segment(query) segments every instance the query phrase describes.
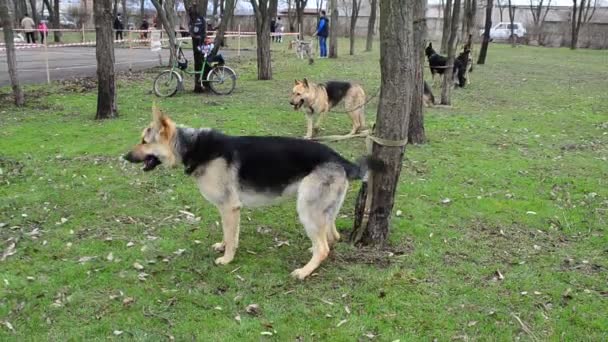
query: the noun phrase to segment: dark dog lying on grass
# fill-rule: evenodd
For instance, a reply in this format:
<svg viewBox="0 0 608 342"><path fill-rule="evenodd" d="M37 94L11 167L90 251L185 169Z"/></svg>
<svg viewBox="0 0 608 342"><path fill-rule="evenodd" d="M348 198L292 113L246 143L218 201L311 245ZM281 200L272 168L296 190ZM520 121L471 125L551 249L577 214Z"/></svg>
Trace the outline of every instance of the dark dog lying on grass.
<svg viewBox="0 0 608 342"><path fill-rule="evenodd" d="M229 264L233 259L238 246L240 225L240 211L243 206L250 207L270 204L287 197L297 196L297 210L300 220L312 242L312 258L306 265L293 271L294 278L303 279L311 274L329 254L330 248L340 237L335 225L335 221L345 197L349 181L360 179L366 181L369 169L382 172L384 166L381 161L369 156L361 158L357 163L352 163L327 146L313 141L283 137L245 136L229 136L208 128L199 129L179 127L168 117L163 114L154 106L152 123L143 131L141 141L124 157L127 161L144 164L143 171L151 171L161 164L168 166L183 165L186 173L193 177L202 195L218 209L222 218L223 240L211 246L216 250L225 254L214 261L219 265Z"/></svg>

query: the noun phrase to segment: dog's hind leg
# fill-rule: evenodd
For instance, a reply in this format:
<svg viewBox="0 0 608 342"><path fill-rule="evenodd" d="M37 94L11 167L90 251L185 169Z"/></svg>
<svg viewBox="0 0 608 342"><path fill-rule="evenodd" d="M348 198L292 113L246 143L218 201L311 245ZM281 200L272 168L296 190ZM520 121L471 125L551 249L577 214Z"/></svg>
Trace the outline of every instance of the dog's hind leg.
<svg viewBox="0 0 608 342"><path fill-rule="evenodd" d="M240 225L240 204L236 201L231 201L218 207L222 218L223 242L215 244L213 247L220 251L223 246L224 255L216 259L215 262L218 265L222 265L230 263L234 258L238 246Z"/></svg>
<svg viewBox="0 0 608 342"><path fill-rule="evenodd" d="M335 242L339 236L335 228L335 218L339 211L347 189L348 183L343 167L336 164L324 164L303 179L298 189L297 209L300 220L312 242L312 258L304 267L294 270L291 275L299 279L304 279L314 271L329 254L330 241Z"/></svg>
<svg viewBox="0 0 608 342"><path fill-rule="evenodd" d="M320 126L322 122L326 117L327 113L326 111L321 111L317 117L313 127L313 136L316 136L320 131Z"/></svg>
<svg viewBox="0 0 608 342"><path fill-rule="evenodd" d="M365 129L365 121L364 108L366 99L364 91L359 87L357 92L354 87L352 95L345 98L345 107L347 111L352 122L352 127L351 131L348 135L353 135L359 133L363 129Z"/></svg>

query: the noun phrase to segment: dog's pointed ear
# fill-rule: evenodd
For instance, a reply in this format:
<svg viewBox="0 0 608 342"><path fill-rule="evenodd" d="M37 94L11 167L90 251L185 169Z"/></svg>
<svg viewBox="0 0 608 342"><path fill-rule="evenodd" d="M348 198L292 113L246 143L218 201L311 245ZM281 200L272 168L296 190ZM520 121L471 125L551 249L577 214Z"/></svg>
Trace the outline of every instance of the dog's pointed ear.
<svg viewBox="0 0 608 342"><path fill-rule="evenodd" d="M309 86L309 84L307 79L305 78L304 77L303 82L304 85L307 89Z"/></svg>
<svg viewBox="0 0 608 342"><path fill-rule="evenodd" d="M170 125L170 118L163 113L154 101L152 107L153 117L153 121L154 125L158 127L161 131L165 128Z"/></svg>
<svg viewBox="0 0 608 342"><path fill-rule="evenodd" d="M300 83L301 82L296 79L295 81L295 85L299 85Z"/></svg>

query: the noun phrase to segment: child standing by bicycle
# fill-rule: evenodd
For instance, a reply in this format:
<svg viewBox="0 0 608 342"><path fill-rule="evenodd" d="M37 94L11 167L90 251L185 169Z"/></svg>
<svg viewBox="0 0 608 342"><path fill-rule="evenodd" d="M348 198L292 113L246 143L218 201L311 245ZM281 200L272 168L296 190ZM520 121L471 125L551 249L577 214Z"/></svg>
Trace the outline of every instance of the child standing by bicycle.
<svg viewBox="0 0 608 342"><path fill-rule="evenodd" d="M212 51L213 51L214 47L213 41L211 36L206 36L203 45L198 46L199 50L207 60L207 63L211 66L212 63L218 63L218 65L224 65L225 62L222 55L221 54L211 55Z"/></svg>

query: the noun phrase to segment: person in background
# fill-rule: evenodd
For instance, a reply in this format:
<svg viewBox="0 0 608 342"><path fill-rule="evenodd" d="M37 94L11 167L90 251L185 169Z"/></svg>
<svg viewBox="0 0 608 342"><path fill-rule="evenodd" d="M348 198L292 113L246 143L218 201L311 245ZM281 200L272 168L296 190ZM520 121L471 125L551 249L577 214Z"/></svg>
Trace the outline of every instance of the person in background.
<svg viewBox="0 0 608 342"><path fill-rule="evenodd" d="M282 43L282 39L283 37L282 35L284 31L284 26L282 22L280 16L277 21L276 27L276 31L279 35L276 37L277 41L277 42Z"/></svg>
<svg viewBox="0 0 608 342"><path fill-rule="evenodd" d="M149 24L147 20L147 18L143 18L142 22L140 26L140 30L147 31L149 30ZM140 39L147 39L148 37L148 32L141 32L140 35Z"/></svg>
<svg viewBox="0 0 608 342"><path fill-rule="evenodd" d="M114 21L113 27L116 32L116 40L119 40L119 36L121 41L122 39L123 41L123 34L124 26L122 22L121 14L119 13L118 12L117 16Z"/></svg>
<svg viewBox="0 0 608 342"><path fill-rule="evenodd" d="M32 18L29 17L27 13L26 12L21 22L21 26L25 33L26 33L27 43L36 43L35 33L36 27L35 23Z"/></svg>
<svg viewBox="0 0 608 342"><path fill-rule="evenodd" d="M319 40L320 50L320 58L327 58L327 43L326 43L329 31L329 22L326 16L326 13L323 9L320 13L320 17L317 30L312 36L318 36Z"/></svg>
<svg viewBox="0 0 608 342"><path fill-rule="evenodd" d="M275 42L277 37L273 34L276 32L277 22L276 23L276 18L273 18L271 21L270 25L271 39L272 42Z"/></svg>
<svg viewBox="0 0 608 342"><path fill-rule="evenodd" d="M42 19L38 25L38 31L40 35L41 44L44 44L46 39L48 36L48 28L44 20L43 21Z"/></svg>

